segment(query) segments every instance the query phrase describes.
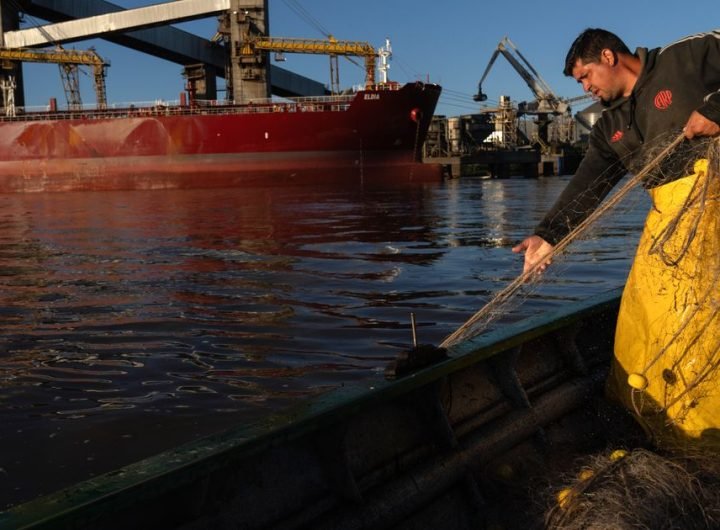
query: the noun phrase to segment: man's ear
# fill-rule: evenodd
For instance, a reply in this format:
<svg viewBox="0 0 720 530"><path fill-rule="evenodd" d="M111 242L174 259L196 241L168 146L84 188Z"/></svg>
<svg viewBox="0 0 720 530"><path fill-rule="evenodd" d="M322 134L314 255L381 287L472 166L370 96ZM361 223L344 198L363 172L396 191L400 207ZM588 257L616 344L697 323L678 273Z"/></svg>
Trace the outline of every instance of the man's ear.
<svg viewBox="0 0 720 530"><path fill-rule="evenodd" d="M617 56L614 51L606 48L601 51L601 62L610 66L615 66L617 62Z"/></svg>

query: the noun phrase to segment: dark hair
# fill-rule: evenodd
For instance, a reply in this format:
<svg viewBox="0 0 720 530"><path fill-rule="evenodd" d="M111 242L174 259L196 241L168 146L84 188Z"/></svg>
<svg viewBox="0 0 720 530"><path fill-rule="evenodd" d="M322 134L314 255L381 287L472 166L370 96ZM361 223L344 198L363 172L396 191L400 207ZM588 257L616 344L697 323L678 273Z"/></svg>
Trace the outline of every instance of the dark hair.
<svg viewBox="0 0 720 530"><path fill-rule="evenodd" d="M579 58L584 63L599 62L602 49L609 49L616 53L631 54L630 50L622 40L616 35L603 29L597 28L588 28L583 31L575 40L571 46L566 57L565 62L564 74L567 76L572 76L572 70Z"/></svg>

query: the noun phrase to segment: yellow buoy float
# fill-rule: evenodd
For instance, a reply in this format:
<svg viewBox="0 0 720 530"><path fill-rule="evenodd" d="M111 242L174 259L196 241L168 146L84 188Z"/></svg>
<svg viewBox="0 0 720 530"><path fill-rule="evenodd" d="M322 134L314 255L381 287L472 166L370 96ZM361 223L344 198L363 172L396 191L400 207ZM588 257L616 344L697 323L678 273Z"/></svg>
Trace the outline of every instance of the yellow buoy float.
<svg viewBox="0 0 720 530"><path fill-rule="evenodd" d="M589 469L582 469L578 475L578 479L581 481L584 481L589 479L593 477L595 475L594 474L593 470Z"/></svg>
<svg viewBox="0 0 720 530"><path fill-rule="evenodd" d="M629 386L636 390L642 391L646 389L648 385L648 381L646 377L638 373L631 373L628 377L627 381Z"/></svg>
<svg viewBox="0 0 720 530"><path fill-rule="evenodd" d="M609 457L611 461L615 462L627 456L628 454L627 450L621 449L617 449L611 453Z"/></svg>
<svg viewBox="0 0 720 530"><path fill-rule="evenodd" d="M563 509L567 507L573 495L572 488L566 488L562 490L557 494L557 501L559 506Z"/></svg>

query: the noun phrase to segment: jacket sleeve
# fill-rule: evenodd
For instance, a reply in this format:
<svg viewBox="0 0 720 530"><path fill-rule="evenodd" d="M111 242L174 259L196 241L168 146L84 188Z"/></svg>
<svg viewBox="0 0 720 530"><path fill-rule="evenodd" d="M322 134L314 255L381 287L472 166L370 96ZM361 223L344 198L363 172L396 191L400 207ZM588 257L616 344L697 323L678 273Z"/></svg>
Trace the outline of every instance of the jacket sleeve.
<svg viewBox="0 0 720 530"><path fill-rule="evenodd" d="M714 122L720 124L720 29L705 34L699 39L694 39L689 43L692 50L694 64L701 65L701 76L703 81L709 92L705 97L702 105L697 109L700 114Z"/></svg>
<svg viewBox="0 0 720 530"><path fill-rule="evenodd" d="M597 208L613 187L628 172L615 153L600 136L597 123L591 134L588 150L575 174L540 224L535 229L534 233L550 243L555 245Z"/></svg>

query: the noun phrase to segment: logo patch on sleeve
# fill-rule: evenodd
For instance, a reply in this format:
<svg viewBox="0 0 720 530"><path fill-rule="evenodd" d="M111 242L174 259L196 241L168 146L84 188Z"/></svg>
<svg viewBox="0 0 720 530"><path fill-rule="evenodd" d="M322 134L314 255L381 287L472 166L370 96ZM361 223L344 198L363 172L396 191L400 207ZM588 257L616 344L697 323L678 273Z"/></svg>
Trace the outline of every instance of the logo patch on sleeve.
<svg viewBox="0 0 720 530"><path fill-rule="evenodd" d="M620 130L617 130L612 136L610 140L613 144L619 141L623 138L624 134L624 132Z"/></svg>
<svg viewBox="0 0 720 530"><path fill-rule="evenodd" d="M655 107L659 110L666 110L671 106L672 102L672 92L667 89L658 92L655 97L654 102Z"/></svg>

